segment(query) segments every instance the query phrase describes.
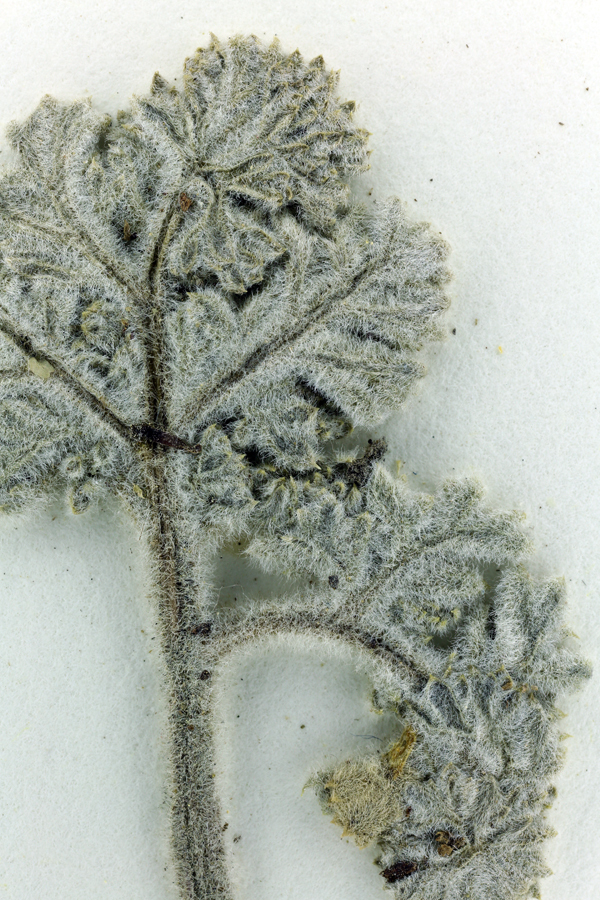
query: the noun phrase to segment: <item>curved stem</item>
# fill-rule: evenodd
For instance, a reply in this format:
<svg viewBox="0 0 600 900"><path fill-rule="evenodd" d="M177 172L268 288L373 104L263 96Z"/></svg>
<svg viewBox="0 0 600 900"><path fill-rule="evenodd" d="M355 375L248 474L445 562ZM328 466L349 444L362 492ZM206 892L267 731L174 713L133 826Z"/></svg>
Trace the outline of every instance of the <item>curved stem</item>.
<svg viewBox="0 0 600 900"><path fill-rule="evenodd" d="M161 628L164 659L166 664L170 705L170 733L172 752L172 843L182 900L232 900L222 839L223 819L215 787L215 753L212 709L214 674L221 660L244 645L272 634L284 632L340 640L362 651L383 668L402 670L418 690L426 679L398 650L363 630L353 605L326 613L308 604L291 616L276 607L258 613L226 620L215 615L207 621L201 619L190 551L192 542L185 533L185 519L179 514L164 472L164 462L170 450L157 446L145 450L154 488L151 498L153 522L152 544L156 562L155 578L157 607Z"/></svg>

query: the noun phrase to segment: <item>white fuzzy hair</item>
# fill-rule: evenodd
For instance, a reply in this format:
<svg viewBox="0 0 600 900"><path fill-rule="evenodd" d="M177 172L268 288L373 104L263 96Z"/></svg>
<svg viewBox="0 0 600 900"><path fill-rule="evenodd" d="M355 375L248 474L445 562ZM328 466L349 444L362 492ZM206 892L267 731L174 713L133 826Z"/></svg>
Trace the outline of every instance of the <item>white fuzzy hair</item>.
<svg viewBox="0 0 600 900"><path fill-rule="evenodd" d="M374 702L398 717L398 733L415 735L393 778L380 758L349 760L334 772L314 774L313 782L326 808L338 802L337 820L362 842L379 841L383 880L398 897L425 900L512 900L537 895L552 780L560 762L557 695L576 688L589 670L571 650L561 621L562 585L533 583L521 565L527 544L515 516L486 510L477 484L449 482L435 497L413 494L380 465L384 441L351 450L339 442L357 426L375 425L400 404L423 370L417 354L425 342L441 338L440 316L447 306L447 247L426 225L411 222L396 199L366 207L353 203L346 179L366 169L366 133L353 124L353 105L337 99L337 78L319 58L309 62L251 37L213 43L186 61L184 87L178 91L156 75L150 92L113 120L85 101L64 104L46 96L28 120L9 131L19 164L0 179L0 505L8 512L34 504L59 485L78 514L104 491L116 491L145 530L163 641L163 662L171 699L173 847L184 900L231 898L221 841L222 823L213 780L215 673L241 646L271 633L308 634L358 647L370 666ZM220 547L237 542L263 569L306 578L306 588L236 611L219 610L211 561Z"/></svg>

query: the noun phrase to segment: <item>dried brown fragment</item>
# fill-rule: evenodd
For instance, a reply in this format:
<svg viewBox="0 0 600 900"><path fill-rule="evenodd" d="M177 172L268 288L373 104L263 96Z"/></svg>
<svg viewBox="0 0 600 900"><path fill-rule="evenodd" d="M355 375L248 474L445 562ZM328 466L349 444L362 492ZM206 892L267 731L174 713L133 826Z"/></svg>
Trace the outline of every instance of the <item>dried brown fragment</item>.
<svg viewBox="0 0 600 900"><path fill-rule="evenodd" d="M384 455L387 449L387 442L383 438L375 440L369 439L367 448L364 454L345 466L347 481L352 481L359 487L363 487L368 481L371 476L374 466Z"/></svg>
<svg viewBox="0 0 600 900"><path fill-rule="evenodd" d="M191 198L184 192L181 192L179 199L179 203L180 207L183 212L187 212L190 208L193 202Z"/></svg>
<svg viewBox="0 0 600 900"><path fill-rule="evenodd" d="M127 221L125 221L123 227L123 238L125 242L129 242L132 237L131 227Z"/></svg>
<svg viewBox="0 0 600 900"><path fill-rule="evenodd" d="M401 861L403 862L398 862L388 867L381 872L382 877L384 877L388 883L394 883L415 873L419 868L419 864L413 861Z"/></svg>
<svg viewBox="0 0 600 900"><path fill-rule="evenodd" d="M443 857L447 857L451 855L454 850L460 849L465 846L467 842L464 837L453 837L447 830L440 830L435 833L435 840L438 845L438 854Z"/></svg>
<svg viewBox="0 0 600 900"><path fill-rule="evenodd" d="M510 679L510 675L507 680L502 684L502 690L505 691L513 689L514 685L514 684L511 677Z"/></svg>
<svg viewBox="0 0 600 900"><path fill-rule="evenodd" d="M404 730L400 738L390 749L384 756L384 760L390 769L390 773L394 779L398 778L402 772L416 741L416 732L412 726L408 725Z"/></svg>

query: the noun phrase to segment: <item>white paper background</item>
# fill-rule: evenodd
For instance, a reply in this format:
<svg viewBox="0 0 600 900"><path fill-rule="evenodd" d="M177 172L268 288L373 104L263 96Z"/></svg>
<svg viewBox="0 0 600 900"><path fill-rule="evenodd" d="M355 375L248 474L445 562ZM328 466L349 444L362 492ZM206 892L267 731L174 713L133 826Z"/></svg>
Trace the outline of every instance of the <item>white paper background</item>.
<svg viewBox="0 0 600 900"><path fill-rule="evenodd" d="M358 120L372 132L372 167L356 190L365 196L401 195L417 217L432 221L452 245L453 305L448 318L456 334L428 354L429 374L403 412L382 429L391 439L391 454L416 487L435 487L448 474L478 473L496 506L523 508L536 538L535 571L543 575L565 574L570 587L570 621L592 661L599 641L597 537L600 518L600 298L599 275L600 227L600 9L594 0L510 0L499 5L475 0L304 1L299 9L283 2L128 0L19 0L0 9L0 124L27 116L44 92L68 99L90 93L98 107L113 113L135 92L146 92L155 69L171 80L180 76L182 60L214 32L221 38L250 31L267 40L278 33L285 50L317 55L342 72L340 94L359 101ZM174 900L168 858L163 699L149 602L136 530L109 504L77 519L54 507L27 521L0 519L0 896L17 900ZM369 900L384 896L372 854L342 840L301 785L314 764L360 748L385 725L368 711L368 686L349 659L329 659L318 650L276 644L250 652L223 680L224 743L219 782L229 814L233 879L239 900ZM595 677L582 694L563 703L572 739L551 818L559 833L546 850L554 875L543 882L543 900L590 900L598 896L597 823L600 810L598 665ZM241 577L224 567L225 586Z"/></svg>

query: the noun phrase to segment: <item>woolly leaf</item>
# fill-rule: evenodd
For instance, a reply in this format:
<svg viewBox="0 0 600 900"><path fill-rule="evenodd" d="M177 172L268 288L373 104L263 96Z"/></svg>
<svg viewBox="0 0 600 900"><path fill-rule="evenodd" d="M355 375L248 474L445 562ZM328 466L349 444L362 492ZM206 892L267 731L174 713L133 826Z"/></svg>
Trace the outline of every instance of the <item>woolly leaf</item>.
<svg viewBox="0 0 600 900"><path fill-rule="evenodd" d="M446 304L442 288L445 281L444 247L421 228L408 222L397 203L390 203L370 215L358 207L343 218L331 239L306 233L291 216L282 223L289 251L261 288L254 289L241 307L216 288L186 295L166 318L175 364L172 370L172 418L191 441L201 441L202 428L208 417L230 423L233 444L242 452L251 447L278 466L313 469L324 432L339 433L339 417L354 425L380 420L391 405L397 405L423 370L414 356L425 340L440 337L437 321ZM385 339L380 335L388 323L390 332ZM383 321L373 325L380 313Z"/></svg>
<svg viewBox="0 0 600 900"><path fill-rule="evenodd" d="M289 56L283 55L276 41L268 48L262 46L255 37L234 39L224 46L216 41L187 61L185 94L195 117L196 156L202 160L201 168L219 188L241 195L265 208L298 207L311 225L326 227L335 224L336 215L345 204L349 192L343 178L364 169L366 133L352 125L353 104L342 104L336 99L337 76L326 69L321 56L306 65L297 51Z"/></svg>
<svg viewBox="0 0 600 900"><path fill-rule="evenodd" d="M85 101L64 105L47 96L24 124L10 128L22 165L0 182L0 326L32 357L55 372L134 448L153 443L192 453L220 428L229 447L219 467L224 499L249 491L252 464L271 464L289 474L317 471L325 443L348 432L352 425L380 419L423 372L414 355L424 341L440 337L437 320L445 305L445 247L423 227L409 223L396 202L372 211L347 206L345 177L363 166L365 134L351 125L352 109L335 98L336 79L318 59L306 66L298 54L284 55L276 44L266 49L253 38L213 44L186 63L185 88L180 93L156 75L150 96L137 98L114 122ZM187 508L207 524L216 525L214 514L202 501Z"/></svg>
<svg viewBox="0 0 600 900"><path fill-rule="evenodd" d="M0 507L9 511L60 485L77 514L108 489L121 496L135 516L149 549L171 704L174 851L179 883L185 900L230 899L214 779L212 673L242 643L276 631L316 634L357 647L371 666L374 706L396 717L399 732L379 756L346 760L312 778L324 808L360 844L379 843L381 875L397 896L422 900L514 900L534 894L544 870L539 845L548 832L543 813L553 798L552 779L561 762L556 700L589 674L562 625L562 584L533 582L522 566L527 544L516 515L487 510L477 483L449 481L435 496L414 494L382 468L385 440L370 440L363 451L337 442L356 426L377 423L401 403L423 369L417 354L425 342L441 337L440 318L446 304L446 247L426 226L411 222L397 200L362 207L351 203L346 178L364 169L366 133L352 124L353 106L336 98L337 78L318 57L310 63L251 37L213 43L187 61L181 92L156 75L150 91L114 119L96 112L89 101L63 104L47 96L25 123L10 128L19 166L0 178ZM212 564L227 544L302 587L284 598L221 609Z"/></svg>

